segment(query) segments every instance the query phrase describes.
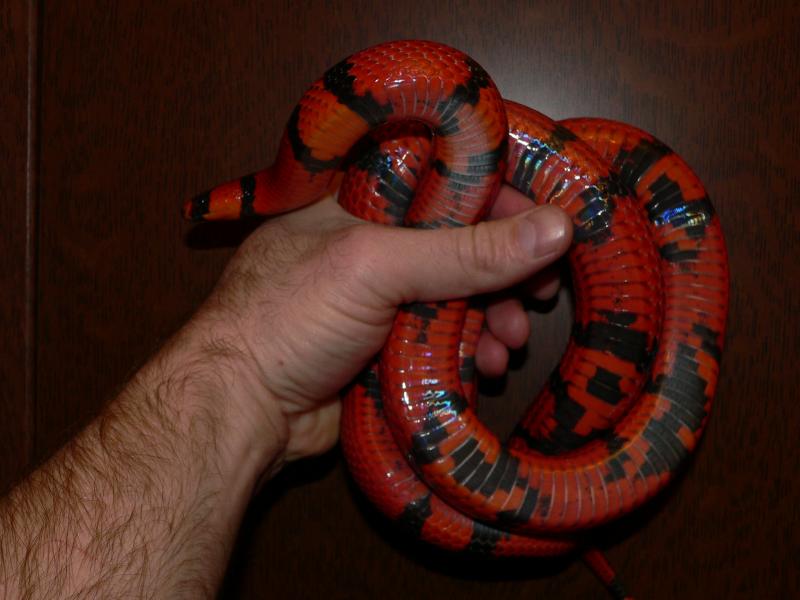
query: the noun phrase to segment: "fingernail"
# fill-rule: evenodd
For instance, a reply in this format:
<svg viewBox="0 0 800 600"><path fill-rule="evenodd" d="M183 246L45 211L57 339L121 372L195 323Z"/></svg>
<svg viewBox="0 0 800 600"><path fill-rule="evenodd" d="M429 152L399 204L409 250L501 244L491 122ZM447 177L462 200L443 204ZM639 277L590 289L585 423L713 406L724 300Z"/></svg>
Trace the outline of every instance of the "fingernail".
<svg viewBox="0 0 800 600"><path fill-rule="evenodd" d="M524 251L533 256L544 257L561 249L563 241L567 234L567 220L560 209L549 205L545 205L531 210L522 218L519 226L520 244Z"/></svg>

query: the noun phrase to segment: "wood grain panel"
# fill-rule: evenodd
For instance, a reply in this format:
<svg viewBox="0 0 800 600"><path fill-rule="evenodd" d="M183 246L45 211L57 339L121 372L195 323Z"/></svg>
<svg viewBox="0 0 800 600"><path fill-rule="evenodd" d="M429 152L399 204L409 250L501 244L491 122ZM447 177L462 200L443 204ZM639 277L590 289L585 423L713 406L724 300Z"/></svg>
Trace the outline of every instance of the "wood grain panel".
<svg viewBox="0 0 800 600"><path fill-rule="evenodd" d="M0 5L0 106L3 112L0 122L0 219L2 230L0 237L0 338L3 342L0 364L0 410L3 414L0 429L0 494L25 472L29 464L32 437L33 369L33 313L35 197L34 142L30 109L35 101L36 13L24 0L14 0Z"/></svg>
<svg viewBox="0 0 800 600"><path fill-rule="evenodd" d="M592 115L624 120L650 130L682 154L704 180L721 217L729 245L732 276L730 331L714 418L696 459L676 487L652 506L602 535L631 589L641 598L790 597L798 593L797 568L787 559L800 551L795 466L800 458L795 427L800 418L797 396L798 269L797 265L800 128L797 113L800 13L795 2L657 2L403 2L391 6L360 0L336 2L234 2L217 5L174 0L151 4L91 1L47 4L42 17L41 216L36 453L45 455L110 397L131 370L196 307L218 276L240 229L190 231L178 218L182 197L270 163L283 125L299 95L325 68L357 49L392 38L432 38L466 50L492 74L505 95L556 117ZM434 598L603 597L597 583L580 565L559 561L471 564L416 547L394 533L353 491L337 453L287 470L252 504L222 597ZM564 295L551 311L534 315L534 337L525 360L504 381L485 387L484 414L500 430L506 432L558 359L569 329L570 303Z"/></svg>

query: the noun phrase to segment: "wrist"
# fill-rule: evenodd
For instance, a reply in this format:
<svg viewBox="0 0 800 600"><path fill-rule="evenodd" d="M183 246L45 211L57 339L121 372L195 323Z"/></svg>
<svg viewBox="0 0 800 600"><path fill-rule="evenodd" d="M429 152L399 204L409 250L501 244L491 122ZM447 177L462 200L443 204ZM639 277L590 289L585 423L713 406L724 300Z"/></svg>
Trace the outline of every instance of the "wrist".
<svg viewBox="0 0 800 600"><path fill-rule="evenodd" d="M155 391L159 408L165 416L192 439L212 441L207 448L223 489L249 500L259 480L271 476L281 468L288 439L288 429L280 409L250 363L253 359L239 347L235 336L206 319L194 318L136 375L140 383Z"/></svg>

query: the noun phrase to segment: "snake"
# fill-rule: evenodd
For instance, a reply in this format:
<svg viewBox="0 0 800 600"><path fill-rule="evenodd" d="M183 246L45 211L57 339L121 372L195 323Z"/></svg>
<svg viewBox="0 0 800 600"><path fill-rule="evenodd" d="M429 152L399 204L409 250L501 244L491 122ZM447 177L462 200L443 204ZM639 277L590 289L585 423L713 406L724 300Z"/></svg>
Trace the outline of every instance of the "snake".
<svg viewBox="0 0 800 600"><path fill-rule="evenodd" d="M489 75L476 61L457 49L433 41L405 40L377 44L338 62L308 89L289 117L272 166L194 196L182 207L185 218L193 222L275 215L318 201L339 177L339 202L356 216L382 224L430 229L472 226L486 218L501 185L509 184L538 204L556 204L571 217L575 234L567 255L575 299L575 316L566 352L505 443L480 421L476 412L475 350L484 323L481 302L471 299L401 305L383 349L344 393L340 442L352 476L372 504L416 538L451 551L484 556L551 556L573 552L594 528L620 518L648 502L674 479L698 444L708 421L719 375L728 309L728 260L720 221L700 180L683 159L657 138L631 125L600 118L552 120L533 109L503 98ZM583 557L615 598L629 597L601 552L589 548Z"/></svg>

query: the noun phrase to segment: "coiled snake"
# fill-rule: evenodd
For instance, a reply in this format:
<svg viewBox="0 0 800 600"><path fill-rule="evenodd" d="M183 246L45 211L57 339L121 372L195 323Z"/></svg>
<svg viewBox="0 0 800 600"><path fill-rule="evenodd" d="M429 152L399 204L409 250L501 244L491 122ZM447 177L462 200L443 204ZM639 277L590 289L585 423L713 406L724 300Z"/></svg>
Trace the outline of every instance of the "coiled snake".
<svg viewBox="0 0 800 600"><path fill-rule="evenodd" d="M483 313L466 300L402 306L381 355L348 390L344 402L342 445L355 480L380 510L424 540L452 550L495 555L551 556L573 549L578 532L615 519L642 505L666 485L696 446L706 424L717 381L727 312L727 256L719 221L698 178L676 154L649 134L624 124L600 119L572 119L556 123L525 106L503 100L489 76L476 62L457 50L432 42L404 41L382 44L357 53L331 68L309 89L290 116L274 166L196 196L184 206L185 216L196 221L281 213L318 200L349 156L339 199L355 215L383 223L428 228L469 226L484 218L503 180L539 203L556 203L573 218L575 239L568 256L574 282L576 316L566 354L505 445L475 417L474 354ZM589 552L587 560L616 596L625 595L600 553Z"/></svg>

